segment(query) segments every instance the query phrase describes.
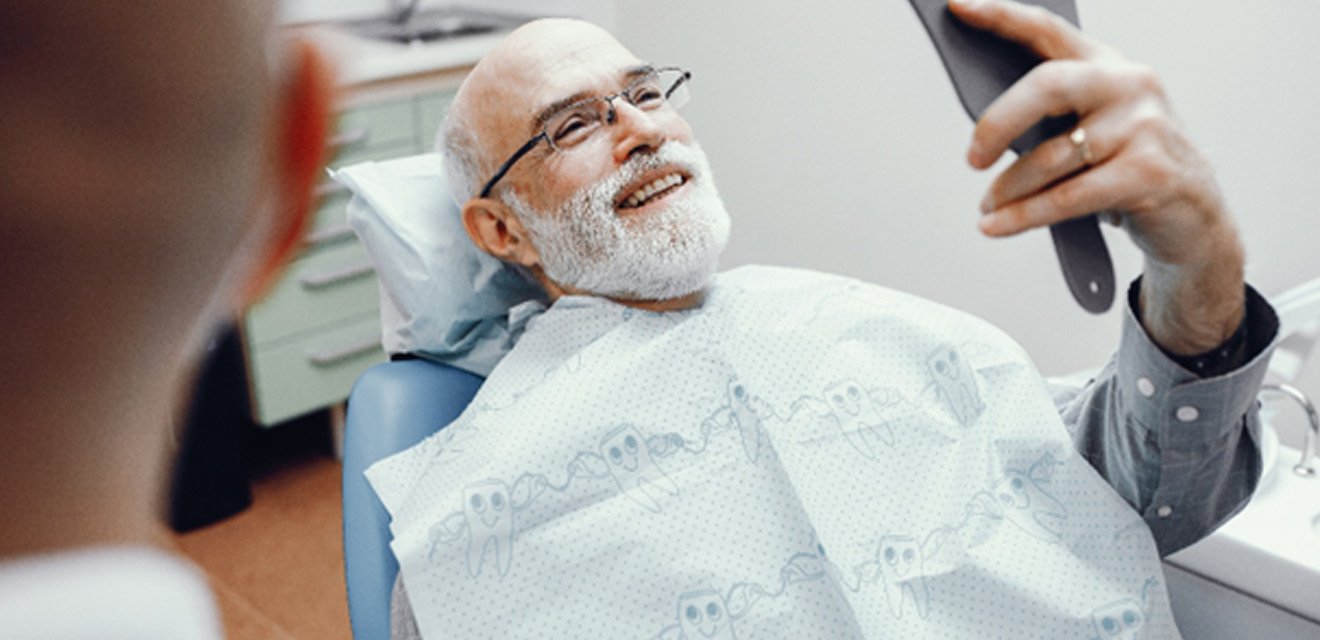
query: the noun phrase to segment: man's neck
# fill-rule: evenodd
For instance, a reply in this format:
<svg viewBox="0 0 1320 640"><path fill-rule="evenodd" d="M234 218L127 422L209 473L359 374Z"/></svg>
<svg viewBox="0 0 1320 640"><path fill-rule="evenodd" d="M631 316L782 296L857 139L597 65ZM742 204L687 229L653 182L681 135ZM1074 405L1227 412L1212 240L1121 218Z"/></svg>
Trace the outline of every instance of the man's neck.
<svg viewBox="0 0 1320 640"><path fill-rule="evenodd" d="M657 312L680 311L694 308L698 306L704 301L707 291L703 289L696 292L677 298L665 300L651 300L641 301L609 298L613 301L626 306L647 311Z"/></svg>
<svg viewBox="0 0 1320 640"><path fill-rule="evenodd" d="M601 296L588 292L580 291L558 285L538 273L536 279L539 280L551 303L566 295L577 295L602 297L622 305L642 310L656 312L680 311L694 308L701 305L707 294L708 289L704 288L677 298L658 300L647 300L625 299L606 296Z"/></svg>

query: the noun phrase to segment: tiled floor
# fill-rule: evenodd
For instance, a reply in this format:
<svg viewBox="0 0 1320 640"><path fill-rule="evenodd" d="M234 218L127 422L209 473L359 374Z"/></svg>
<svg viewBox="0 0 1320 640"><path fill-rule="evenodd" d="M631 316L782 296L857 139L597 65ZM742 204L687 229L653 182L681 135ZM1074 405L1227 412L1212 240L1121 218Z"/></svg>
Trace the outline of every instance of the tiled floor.
<svg viewBox="0 0 1320 640"><path fill-rule="evenodd" d="M324 446L285 446L257 463L252 483L253 501L247 509L227 519L185 534L172 536L172 543L207 573L220 606L229 639L236 640L278 638L330 640L351 638L345 594L342 551L340 465ZM317 424L293 427L314 430Z"/></svg>

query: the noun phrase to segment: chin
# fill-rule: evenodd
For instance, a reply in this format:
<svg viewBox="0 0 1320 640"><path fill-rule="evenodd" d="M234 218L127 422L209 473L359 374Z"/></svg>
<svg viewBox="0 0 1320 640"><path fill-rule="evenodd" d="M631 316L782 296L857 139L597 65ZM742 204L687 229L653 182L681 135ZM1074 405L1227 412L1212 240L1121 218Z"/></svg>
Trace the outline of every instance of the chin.
<svg viewBox="0 0 1320 640"><path fill-rule="evenodd" d="M686 177L678 186L658 185L647 201L632 200L640 206L618 208L617 189L597 189L609 195L585 191L563 207L557 216L540 216L531 210L523 223L540 252L545 276L570 291L586 292L611 299L633 301L663 301L684 298L709 287L730 234L731 220L715 187L703 156L693 162L677 162ZM514 209L524 205L513 199Z"/></svg>

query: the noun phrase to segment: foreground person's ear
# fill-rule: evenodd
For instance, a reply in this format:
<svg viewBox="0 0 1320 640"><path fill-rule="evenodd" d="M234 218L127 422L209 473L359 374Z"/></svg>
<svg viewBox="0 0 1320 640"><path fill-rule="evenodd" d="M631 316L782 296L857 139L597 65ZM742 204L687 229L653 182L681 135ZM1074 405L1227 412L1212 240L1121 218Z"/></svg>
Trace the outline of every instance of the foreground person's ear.
<svg viewBox="0 0 1320 640"><path fill-rule="evenodd" d="M297 251L308 226L315 203L313 189L323 175L334 85L332 68L321 52L308 42L299 40L291 44L291 62L278 94L270 143L270 159L267 163L267 192L271 197L266 214L273 217L256 266L244 290L243 303L248 304L259 299L277 279L283 267Z"/></svg>
<svg viewBox="0 0 1320 640"><path fill-rule="evenodd" d="M475 245L483 251L503 261L531 268L539 266L539 254L528 239L525 229L517 218L503 202L492 198L472 198L463 205L462 214L464 227Z"/></svg>

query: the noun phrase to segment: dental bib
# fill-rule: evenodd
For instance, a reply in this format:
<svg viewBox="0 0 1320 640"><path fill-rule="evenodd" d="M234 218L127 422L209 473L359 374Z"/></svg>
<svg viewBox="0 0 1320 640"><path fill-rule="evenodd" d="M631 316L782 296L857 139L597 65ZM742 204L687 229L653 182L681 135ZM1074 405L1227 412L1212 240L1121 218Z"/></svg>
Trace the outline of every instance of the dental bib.
<svg viewBox="0 0 1320 640"><path fill-rule="evenodd" d="M1154 542L1142 520L1076 452L1040 377L1017 344L983 321L924 300L844 278L788 269L745 267L720 275L700 309L662 314L639 311L598 298L564 297L535 319L459 418L423 443L372 466L367 475L392 516L393 545L420 629L425 637L502 638L1177 638Z"/></svg>

